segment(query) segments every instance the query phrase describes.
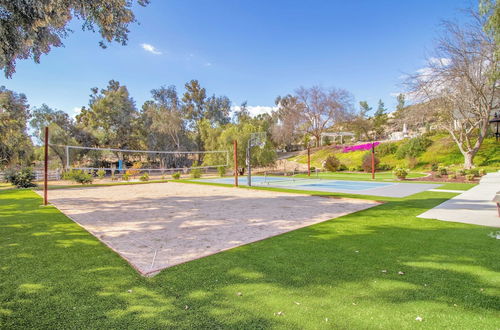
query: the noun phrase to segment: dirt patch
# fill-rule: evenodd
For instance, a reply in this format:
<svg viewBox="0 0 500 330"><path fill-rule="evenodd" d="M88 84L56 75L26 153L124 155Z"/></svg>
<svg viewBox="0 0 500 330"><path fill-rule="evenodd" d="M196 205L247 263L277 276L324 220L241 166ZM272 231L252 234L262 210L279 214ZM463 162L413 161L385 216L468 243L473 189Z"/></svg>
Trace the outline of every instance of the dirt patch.
<svg viewBox="0 0 500 330"><path fill-rule="evenodd" d="M49 192L49 199L51 203L118 253L137 269L143 275L153 274L162 269L238 246L246 244L378 205L378 202L352 199L332 199L315 196L266 191L169 182L140 185L127 185L53 190Z"/></svg>

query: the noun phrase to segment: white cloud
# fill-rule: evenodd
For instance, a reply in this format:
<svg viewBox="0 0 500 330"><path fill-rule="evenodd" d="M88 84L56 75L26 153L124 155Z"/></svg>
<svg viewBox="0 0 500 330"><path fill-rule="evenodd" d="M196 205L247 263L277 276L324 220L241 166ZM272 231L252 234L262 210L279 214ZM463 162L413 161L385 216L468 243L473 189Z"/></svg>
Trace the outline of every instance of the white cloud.
<svg viewBox="0 0 500 330"><path fill-rule="evenodd" d="M429 63L434 65L441 66L447 66L451 64L451 60L447 58L440 58L432 57L429 59Z"/></svg>
<svg viewBox="0 0 500 330"><path fill-rule="evenodd" d="M265 106L247 106L247 108L251 115L254 116L261 114L268 113L270 114L271 112L277 110L277 107ZM233 106L232 109L233 112L239 111L241 107L239 106Z"/></svg>
<svg viewBox="0 0 500 330"><path fill-rule="evenodd" d="M208 67L212 66L212 63L211 62L207 62L204 64L207 68Z"/></svg>
<svg viewBox="0 0 500 330"><path fill-rule="evenodd" d="M69 116L75 119L77 115L79 115L81 112L82 107L73 107L71 110L71 112L68 111Z"/></svg>
<svg viewBox="0 0 500 330"><path fill-rule="evenodd" d="M151 53L155 55L161 55L162 53L162 52L156 49L153 45L145 43L142 43L141 46L144 50Z"/></svg>

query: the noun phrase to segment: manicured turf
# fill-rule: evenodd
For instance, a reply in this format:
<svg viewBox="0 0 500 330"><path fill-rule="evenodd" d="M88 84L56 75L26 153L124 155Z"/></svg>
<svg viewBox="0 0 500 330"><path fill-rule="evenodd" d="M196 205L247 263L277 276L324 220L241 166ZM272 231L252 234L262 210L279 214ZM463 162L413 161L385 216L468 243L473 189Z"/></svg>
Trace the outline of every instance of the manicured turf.
<svg viewBox="0 0 500 330"><path fill-rule="evenodd" d="M53 207L40 207L41 200L32 190L0 190L0 328L231 328L280 328L284 329L367 328L498 329L500 314L500 241L489 237L493 228L420 219L415 216L454 195L449 193L427 192L400 199L386 199L391 201L377 207L167 269L153 278L142 278L122 259ZM422 323L414 319L418 316L423 317Z"/></svg>

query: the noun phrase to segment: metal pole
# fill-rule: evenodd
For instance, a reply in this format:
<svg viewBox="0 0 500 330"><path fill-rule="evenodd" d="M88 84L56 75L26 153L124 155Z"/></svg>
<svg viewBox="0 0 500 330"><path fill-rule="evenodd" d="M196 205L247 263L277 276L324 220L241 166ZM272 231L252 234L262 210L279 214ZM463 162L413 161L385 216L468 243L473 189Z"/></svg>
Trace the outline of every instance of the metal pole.
<svg viewBox="0 0 500 330"><path fill-rule="evenodd" d="M234 152L233 156L234 164L234 183L235 187L238 187L238 167L237 150L237 140L234 140L233 150Z"/></svg>
<svg viewBox="0 0 500 330"><path fill-rule="evenodd" d="M48 205L48 155L49 135L49 128L45 126L45 137L44 144L45 142L44 149L44 206Z"/></svg>
<svg viewBox="0 0 500 330"><path fill-rule="evenodd" d="M374 143L372 143L372 152L371 156L372 172L372 179L375 179L375 158Z"/></svg>
<svg viewBox="0 0 500 330"><path fill-rule="evenodd" d="M65 147L66 151L66 170L70 169L69 168L69 146L67 146Z"/></svg>
<svg viewBox="0 0 500 330"><path fill-rule="evenodd" d="M307 148L308 164L308 176L310 176L310 147Z"/></svg>

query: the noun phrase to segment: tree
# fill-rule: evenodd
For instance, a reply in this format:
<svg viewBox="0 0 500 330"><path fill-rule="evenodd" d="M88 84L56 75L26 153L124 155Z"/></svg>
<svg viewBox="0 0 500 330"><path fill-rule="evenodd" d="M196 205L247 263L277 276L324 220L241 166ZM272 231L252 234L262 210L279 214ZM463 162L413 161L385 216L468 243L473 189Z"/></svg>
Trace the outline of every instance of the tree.
<svg viewBox="0 0 500 330"><path fill-rule="evenodd" d="M386 113L386 110L384 102L380 99L378 103L378 105L377 109L374 114L373 121L373 129L375 134L374 138L376 139L381 137L383 135L385 128L384 126L387 124L388 117Z"/></svg>
<svg viewBox="0 0 500 330"><path fill-rule="evenodd" d="M82 29L93 31L97 28L103 40L99 43L104 49L107 43L115 41L126 45L129 24L135 21L134 15L131 9L134 1L130 0L64 0L26 0L22 1L0 0L0 68L3 69L6 77L11 77L15 70L16 60L31 58L38 64L42 54L46 54L54 47L63 47L62 39L66 37L71 31L67 26L70 20L75 17L83 21ZM150 0L136 0L139 5L146 6Z"/></svg>
<svg viewBox="0 0 500 330"><path fill-rule="evenodd" d="M271 120L273 124L271 128L271 136L276 145L284 147L286 150L290 150L291 146L298 141L304 133L302 113L302 106L298 101L297 97L290 95L283 97L277 97L275 101L278 110L273 111Z"/></svg>
<svg viewBox="0 0 500 330"><path fill-rule="evenodd" d="M368 113L373 109L368 105L367 101L360 101L359 104L360 108L358 113L355 115L348 121L347 126L350 129L355 133L358 139L363 138L366 140L371 140L370 133L373 129L373 124L368 117Z"/></svg>
<svg viewBox="0 0 500 330"><path fill-rule="evenodd" d="M384 102L380 99L379 98L378 105L376 112L374 114L375 117L384 115L385 114L387 109L386 110Z"/></svg>
<svg viewBox="0 0 500 330"><path fill-rule="evenodd" d="M73 120L65 111L55 110L44 104L42 106L33 110L30 125L34 131L34 135L40 142L44 142L44 128L49 126L49 147L60 160L63 170L66 170L66 148L63 146L70 145L77 145L78 143L75 137L80 135L75 133L77 129Z"/></svg>
<svg viewBox="0 0 500 330"><path fill-rule="evenodd" d="M405 95L403 93L399 93L397 97L397 102L396 111L400 111L404 109L405 107Z"/></svg>
<svg viewBox="0 0 500 330"><path fill-rule="evenodd" d="M213 95L206 100L206 111L205 118L210 122L212 126L221 126L226 124L230 122L231 102L228 97L224 96L217 96Z"/></svg>
<svg viewBox="0 0 500 330"><path fill-rule="evenodd" d="M142 119L142 128L146 143L149 150L189 150L189 142L186 133L185 124L183 120L182 107L181 102L178 96L175 86L169 86L151 90L152 99L145 102L143 106L141 115Z"/></svg>
<svg viewBox="0 0 500 330"><path fill-rule="evenodd" d="M361 101L359 102L360 108L360 112L361 116L366 117L368 116L368 114L372 109L373 108L369 106L367 101Z"/></svg>
<svg viewBox="0 0 500 330"><path fill-rule="evenodd" d="M321 138L321 133L325 132L327 128L339 123L347 120L352 115L352 96L348 91L337 88L331 88L327 89L317 86L309 88L302 87L296 90L295 95L301 107L301 115L304 121L305 131L315 137L317 146Z"/></svg>
<svg viewBox="0 0 500 330"><path fill-rule="evenodd" d="M206 92L205 88L202 88L197 80L192 80L184 85L186 90L183 96L182 100L184 103L184 111L187 122L188 129L192 130L193 137L197 150L201 151L204 150L202 141L201 136L201 121L205 116L205 112Z"/></svg>
<svg viewBox="0 0 500 330"><path fill-rule="evenodd" d="M484 17L484 21L483 28L484 26L484 31L494 38L497 45L500 44L500 2L493 0L480 0L479 7L479 13Z"/></svg>
<svg viewBox="0 0 500 330"><path fill-rule="evenodd" d="M33 153L33 147L32 142L27 133L27 121L30 117L29 107L26 96L9 90L2 86L0 88L0 168L17 164L26 165L31 161Z"/></svg>
<svg viewBox="0 0 500 330"><path fill-rule="evenodd" d="M237 109L235 112L234 117L235 122L237 123L241 123L245 121L247 121L251 119L251 115L248 109L247 102L248 101L244 101Z"/></svg>
<svg viewBox="0 0 500 330"><path fill-rule="evenodd" d="M432 57L427 58L427 67L410 76L407 82L410 92L419 100L428 102L432 111L436 113L438 127L447 130L457 145L464 157L464 167L468 169L474 166L474 158L488 132L490 115L499 109L500 98L498 88L500 82L498 73L499 59L497 55L498 45L492 36L484 32L483 27L486 19L471 11L470 16L471 22L463 26L450 22L443 22L444 30L438 41Z"/></svg>
<svg viewBox="0 0 500 330"><path fill-rule="evenodd" d="M79 115L76 116L76 121L80 128L89 132L94 136L99 147L123 148L133 149L141 147L141 141L138 135L139 130L137 128L139 115L136 109L134 101L130 96L126 86L121 86L119 82L111 80L106 89L98 90L98 88L92 88L92 92L88 108L83 107Z"/></svg>

